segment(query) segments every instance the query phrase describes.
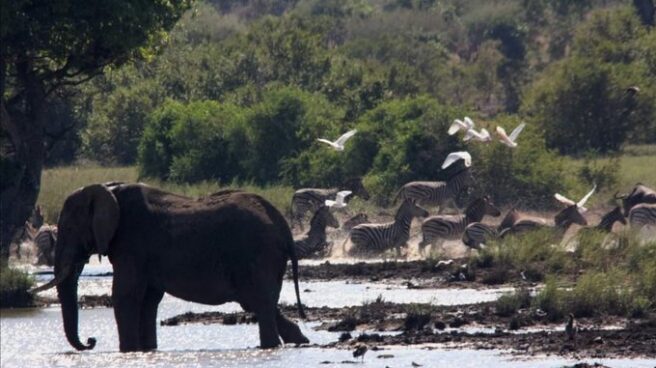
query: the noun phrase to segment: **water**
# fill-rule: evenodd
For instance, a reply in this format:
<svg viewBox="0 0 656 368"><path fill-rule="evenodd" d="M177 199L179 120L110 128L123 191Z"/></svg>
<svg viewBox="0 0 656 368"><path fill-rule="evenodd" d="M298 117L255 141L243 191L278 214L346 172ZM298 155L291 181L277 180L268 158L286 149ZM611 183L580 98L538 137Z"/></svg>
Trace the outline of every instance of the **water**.
<svg viewBox="0 0 656 368"><path fill-rule="evenodd" d="M80 353L73 350L64 337L59 306L46 308L22 310L1 310L0 315L0 366L5 367L140 367L144 366L167 367L280 367L289 368L315 366L328 367L342 367L350 365L341 362L354 360L349 350L316 347L261 350L254 348L259 344L257 324L227 326L218 324L207 325L197 324L158 327L159 352L150 353L135 353L123 354L118 352L118 338L112 308L99 308L80 311L80 336L83 341L92 336L99 340L94 350ZM331 306L358 305L382 295L385 300L400 302L430 302L436 304L453 304L492 300L507 289L469 290L409 290L399 286L372 283L350 284L343 282L302 282L302 289L313 290L302 294L303 302L313 306ZM426 367L443 366L457 366L461 368L488 366L519 367L557 367L574 364L574 360L549 357L520 359L503 351L461 349L445 350L443 346L426 347L386 347L384 351L371 351L366 354L362 367L410 367L413 361ZM189 311L217 311L230 312L240 310L235 302L216 307L186 302L166 295L160 305L158 321ZM88 277L109 271L103 264L86 268L79 287L80 295L110 293L111 277ZM337 340L339 333L313 330L318 323L301 323L300 327L313 344L323 345ZM654 367L654 361L645 359L626 360L594 360L612 367ZM290 304L294 301L292 284L287 282L283 287L281 300ZM43 282L52 276L40 275L36 278ZM384 354L393 355L384 359L377 357Z"/></svg>

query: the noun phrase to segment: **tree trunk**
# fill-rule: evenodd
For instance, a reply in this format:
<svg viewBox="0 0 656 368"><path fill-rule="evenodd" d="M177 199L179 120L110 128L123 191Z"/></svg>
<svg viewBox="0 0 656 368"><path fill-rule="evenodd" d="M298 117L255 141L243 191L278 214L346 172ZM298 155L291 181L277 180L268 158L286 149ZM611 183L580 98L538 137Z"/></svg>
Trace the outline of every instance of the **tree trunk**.
<svg viewBox="0 0 656 368"><path fill-rule="evenodd" d="M28 62L23 62L16 65L17 76L25 87L22 95L10 104L4 99L4 82L5 64L1 69L0 89L3 93L0 97L0 122L3 139L9 142L3 145L0 166L2 170L2 181L0 185L0 215L2 220L0 227L0 256L3 260L8 258L10 242L19 234L35 205L40 188L41 174L45 158L44 135L46 104L46 95L42 84L33 73Z"/></svg>

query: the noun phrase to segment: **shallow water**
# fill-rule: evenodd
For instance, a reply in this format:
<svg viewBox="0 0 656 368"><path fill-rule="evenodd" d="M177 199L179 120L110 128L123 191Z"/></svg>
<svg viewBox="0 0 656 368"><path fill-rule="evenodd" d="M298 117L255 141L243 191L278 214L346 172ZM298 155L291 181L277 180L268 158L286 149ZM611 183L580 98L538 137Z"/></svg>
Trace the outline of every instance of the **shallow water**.
<svg viewBox="0 0 656 368"><path fill-rule="evenodd" d="M112 308L99 308L80 311L80 336L83 341L92 336L98 340L95 350L79 353L74 351L64 337L59 306L49 308L0 311L0 366L5 367L79 367L140 367L144 366L179 367L197 366L202 367L281 367L288 368L318 366L320 362L334 362L320 365L327 367L350 366L341 362L353 360L349 350L318 348L288 348L264 351L254 348L259 344L256 324L230 326L194 324L174 326L158 326L159 352L118 354L118 338ZM303 302L311 306L331 306L358 305L382 295L385 300L397 302L430 302L436 304L456 304L492 300L508 289L466 290L410 290L401 286L369 283L355 284L336 282L302 282L301 289L313 290L302 294ZM491 350L481 350L408 347L388 347L385 351L367 352L362 367L409 367L413 361L427 367L444 366L457 366L461 368L488 366L519 367L559 367L575 361L548 357L520 360L506 352ZM221 311L226 312L241 310L237 304L231 303L220 306L201 305L166 296L160 305L158 321L185 312ZM79 295L110 293L111 277L91 276L111 271L107 264L87 266L80 280ZM337 340L339 333L313 330L318 323L300 323L300 327L313 344L322 345ZM654 362L650 360L599 360L604 364L614 367L654 367ZM286 281L281 298L283 302L292 303L294 299L292 284ZM50 275L37 275L39 281L49 280ZM384 354L393 355L384 359L377 357Z"/></svg>

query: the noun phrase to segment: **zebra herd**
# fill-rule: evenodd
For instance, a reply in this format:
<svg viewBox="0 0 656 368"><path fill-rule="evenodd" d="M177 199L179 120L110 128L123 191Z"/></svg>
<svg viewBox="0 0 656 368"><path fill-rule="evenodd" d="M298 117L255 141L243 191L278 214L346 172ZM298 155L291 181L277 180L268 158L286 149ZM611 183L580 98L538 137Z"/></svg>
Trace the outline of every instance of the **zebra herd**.
<svg viewBox="0 0 656 368"><path fill-rule="evenodd" d="M439 214L431 216L422 206L435 205L441 209L459 193L467 188L472 179L470 169L466 167L452 175L446 182L411 182L403 185L396 195L395 201L402 201L391 223L363 223L341 227L349 232L342 246L344 254L356 256L379 254L392 249L399 255L402 247L407 246L413 218L422 218L419 252L425 255L427 246L442 246L444 241L460 239L469 249L479 249L489 241L540 229L548 229L553 236L554 241L560 241L573 224L610 233L616 221L634 229L651 228L656 229L656 191L640 183L629 193L621 195L616 194L615 199L622 201L622 207L618 206L603 215L598 224L593 227L588 227L588 222L583 215L587 209L583 206L594 190L577 203L569 200L561 201L567 205L554 216L552 221L543 218L526 215L513 208L509 210L497 226L483 222L485 216L500 217L501 213L488 196L476 198L467 206L462 214L452 215ZM324 205L325 201L337 193L339 189L301 189L294 194L292 201L292 210L314 211L310 230L296 240L298 258L329 254L332 248L326 240L325 227L340 227L329 206ZM359 180L357 186L350 182L355 194L365 199L369 196ZM366 214L359 214L348 223L367 221ZM303 217L296 212L292 214L293 223L300 223ZM352 245L347 253L345 246L350 239Z"/></svg>

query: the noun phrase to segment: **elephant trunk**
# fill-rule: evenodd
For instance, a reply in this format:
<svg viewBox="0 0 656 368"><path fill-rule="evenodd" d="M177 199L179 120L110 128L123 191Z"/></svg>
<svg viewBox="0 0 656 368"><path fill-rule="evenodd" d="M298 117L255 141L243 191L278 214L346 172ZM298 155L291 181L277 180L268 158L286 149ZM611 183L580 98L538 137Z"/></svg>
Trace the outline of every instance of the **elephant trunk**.
<svg viewBox="0 0 656 368"><path fill-rule="evenodd" d="M77 269L69 273L63 281L57 285L57 291L61 305L65 334L70 344L77 350L90 350L94 348L96 343L95 338L89 338L86 345L80 341L78 333L78 307L77 294L78 278L84 265L80 265Z"/></svg>

